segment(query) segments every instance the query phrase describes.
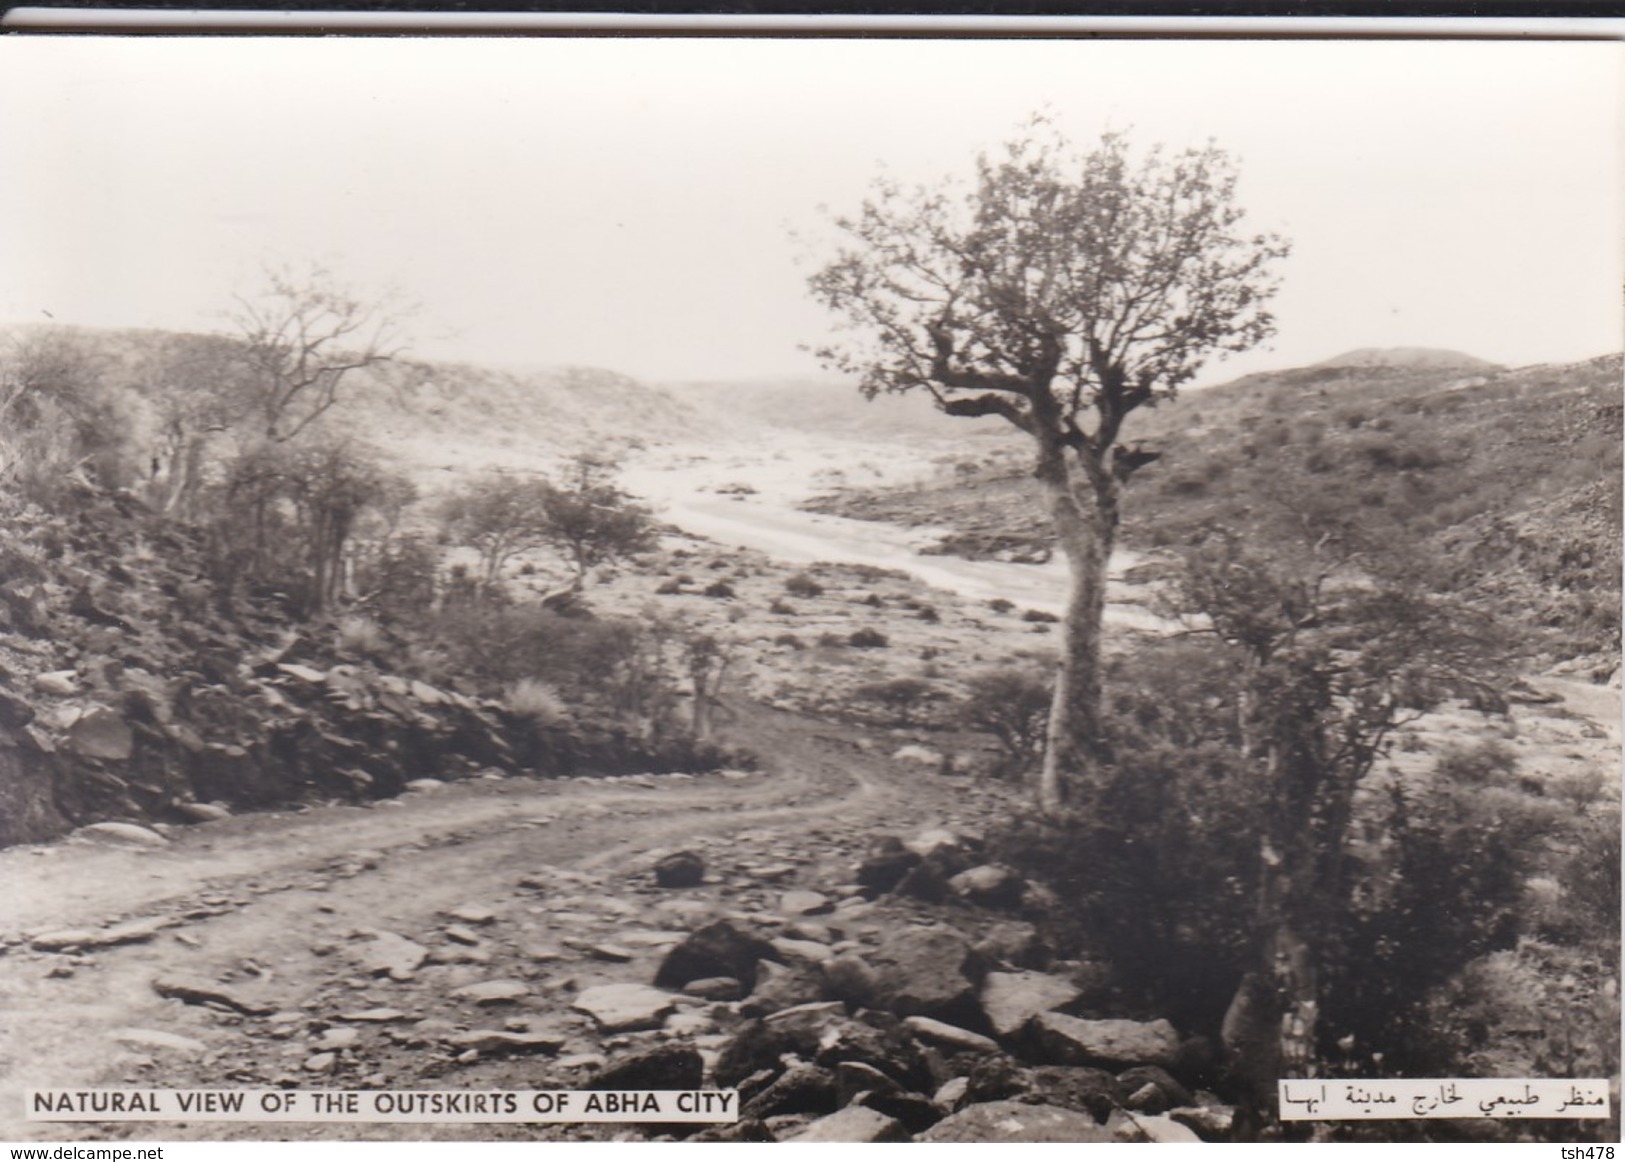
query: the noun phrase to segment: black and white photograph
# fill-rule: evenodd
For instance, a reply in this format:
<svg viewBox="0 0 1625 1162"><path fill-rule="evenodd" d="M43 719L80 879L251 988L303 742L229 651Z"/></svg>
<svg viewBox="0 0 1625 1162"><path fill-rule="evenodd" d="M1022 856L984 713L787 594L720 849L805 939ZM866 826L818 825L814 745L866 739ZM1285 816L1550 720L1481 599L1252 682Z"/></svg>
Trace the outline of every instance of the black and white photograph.
<svg viewBox="0 0 1625 1162"><path fill-rule="evenodd" d="M0 38L0 1096L0 1139L19 1145L549 1143L1540 1143L1607 1160L1620 1136L1622 354L1625 350L1625 51L1607 38L20 35Z"/></svg>

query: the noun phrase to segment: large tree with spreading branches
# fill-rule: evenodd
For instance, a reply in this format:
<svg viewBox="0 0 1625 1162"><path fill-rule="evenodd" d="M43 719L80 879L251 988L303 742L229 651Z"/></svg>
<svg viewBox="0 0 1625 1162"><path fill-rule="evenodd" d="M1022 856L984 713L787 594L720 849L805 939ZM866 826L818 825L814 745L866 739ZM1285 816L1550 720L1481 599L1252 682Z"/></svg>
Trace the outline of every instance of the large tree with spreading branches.
<svg viewBox="0 0 1625 1162"><path fill-rule="evenodd" d="M1126 138L1112 133L1083 153L1040 118L996 154L980 156L972 183L909 190L881 179L856 215L835 217L841 248L809 280L814 296L841 317L851 338L818 351L827 366L858 376L865 396L922 391L950 416L999 416L1029 436L1059 546L1073 578L1037 799L1046 810L1058 808L1104 759L1101 729L1101 652L1107 569L1118 525L1121 493L1131 474L1157 454L1120 443L1126 419L1137 409L1172 397L1210 358L1251 348L1272 334L1273 263L1288 252L1279 236L1244 230L1235 163L1217 147L1135 154Z"/></svg>

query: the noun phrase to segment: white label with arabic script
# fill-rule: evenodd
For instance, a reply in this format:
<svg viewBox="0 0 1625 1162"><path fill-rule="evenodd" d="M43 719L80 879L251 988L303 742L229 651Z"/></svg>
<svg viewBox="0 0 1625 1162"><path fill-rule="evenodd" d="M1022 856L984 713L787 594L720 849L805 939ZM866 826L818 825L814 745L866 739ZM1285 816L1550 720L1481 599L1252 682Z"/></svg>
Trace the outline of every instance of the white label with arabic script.
<svg viewBox="0 0 1625 1162"><path fill-rule="evenodd" d="M1609 1082L1599 1079L1316 1079L1279 1081L1280 1119L1320 1121L1438 1118L1536 1118L1605 1119L1609 1117Z"/></svg>

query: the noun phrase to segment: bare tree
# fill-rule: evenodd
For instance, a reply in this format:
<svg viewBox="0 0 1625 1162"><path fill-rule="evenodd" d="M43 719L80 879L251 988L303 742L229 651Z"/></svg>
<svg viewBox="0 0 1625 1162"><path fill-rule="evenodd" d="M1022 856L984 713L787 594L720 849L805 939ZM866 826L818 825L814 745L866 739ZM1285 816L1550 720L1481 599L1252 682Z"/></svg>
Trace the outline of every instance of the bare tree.
<svg viewBox="0 0 1625 1162"><path fill-rule="evenodd" d="M240 357L249 373L247 405L265 440L280 443L292 440L337 404L341 385L352 373L385 365L404 351L399 332L403 313L386 302L369 302L339 283L329 271L316 266L302 276L281 268L266 271L265 284L255 296L239 295L228 317L243 345Z"/></svg>
<svg viewBox="0 0 1625 1162"><path fill-rule="evenodd" d="M440 513L445 529L457 542L475 549L480 554L482 581L487 588L497 583L504 565L516 555L549 544L550 529L545 506L553 487L545 479L492 476L471 482L448 497L441 505Z"/></svg>
<svg viewBox="0 0 1625 1162"><path fill-rule="evenodd" d="M650 510L639 504L614 482L616 466L612 460L583 453L571 459L542 498L542 512L545 541L564 556L571 570L570 593L579 593L590 570L651 548L656 541Z"/></svg>
<svg viewBox="0 0 1625 1162"><path fill-rule="evenodd" d="M947 415L1000 417L1029 436L1059 545L1071 568L1072 586L1037 798L1051 811L1101 762L1101 638L1108 562L1115 541L1122 488L1132 472L1156 454L1118 445L1124 422L1137 409L1170 397L1212 356L1249 349L1274 331L1266 304L1277 287L1269 266L1288 252L1277 236L1244 232L1232 159L1215 147L1134 158L1124 137L1109 134L1082 156L1040 118L998 155L981 157L971 187L907 191L882 180L856 216L835 218L844 246L809 281L814 296L839 315L856 337L818 352L827 366L860 376L863 394L926 392Z"/></svg>

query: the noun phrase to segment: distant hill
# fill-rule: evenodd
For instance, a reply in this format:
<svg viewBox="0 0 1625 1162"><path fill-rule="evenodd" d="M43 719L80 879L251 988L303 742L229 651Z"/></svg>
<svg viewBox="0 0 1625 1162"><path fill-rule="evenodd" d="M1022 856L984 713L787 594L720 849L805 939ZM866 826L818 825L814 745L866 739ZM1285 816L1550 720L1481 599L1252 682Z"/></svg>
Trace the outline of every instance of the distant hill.
<svg viewBox="0 0 1625 1162"><path fill-rule="evenodd" d="M1163 456L1136 474L1125 494L1121 541L1131 550L1176 550L1222 525L1264 543L1299 530L1351 524L1396 552L1434 561L1436 585L1481 595L1521 623L1543 628L1557 655L1618 652L1621 550L1622 356L1613 355L1573 364L1504 369L1454 353L1358 352L1314 366L1245 376L1231 383L1193 392L1133 417L1126 436ZM978 471L947 474L933 487L849 494L821 506L847 515L954 528L946 547L954 552L1025 556L1051 539L1024 445L1015 444Z"/></svg>
<svg viewBox="0 0 1625 1162"><path fill-rule="evenodd" d="M1433 369L1458 368L1470 370L1488 371L1498 369L1499 365L1458 351L1436 348L1403 347L1399 348L1360 348L1312 365L1313 368L1390 368Z"/></svg>
<svg viewBox="0 0 1625 1162"><path fill-rule="evenodd" d="M711 415L719 433L759 425L851 437L889 438L914 436L961 438L979 434L1004 435L1008 425L997 419L970 422L942 415L925 394L883 395L865 401L853 381L832 377L789 378L730 381L688 381L661 384L674 398Z"/></svg>

